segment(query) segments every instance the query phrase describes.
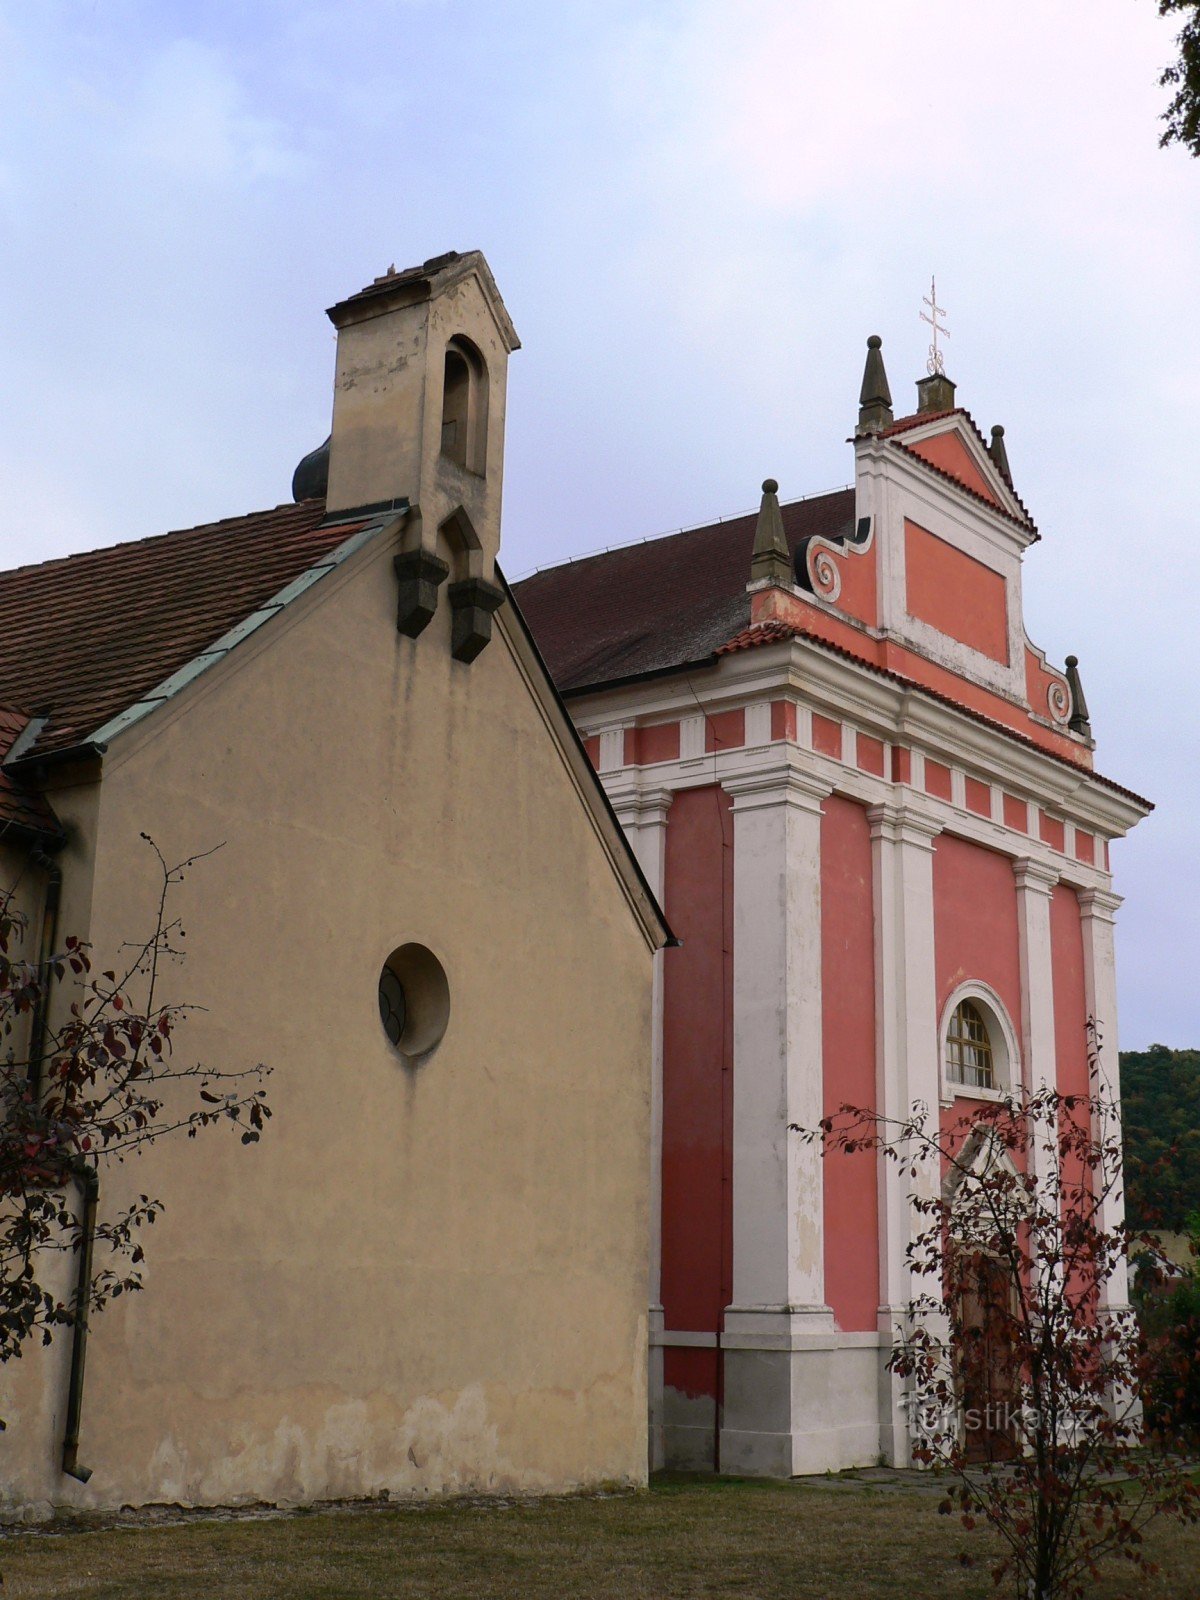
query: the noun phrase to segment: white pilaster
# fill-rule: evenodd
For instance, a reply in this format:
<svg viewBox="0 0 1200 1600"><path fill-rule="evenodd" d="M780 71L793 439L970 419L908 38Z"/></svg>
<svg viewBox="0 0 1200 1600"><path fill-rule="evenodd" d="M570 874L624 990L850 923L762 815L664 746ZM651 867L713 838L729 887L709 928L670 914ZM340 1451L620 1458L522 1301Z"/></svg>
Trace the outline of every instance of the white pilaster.
<svg viewBox="0 0 1200 1600"><path fill-rule="evenodd" d="M935 1122L940 1112L940 1075L934 939L933 864L934 841L942 826L935 819L909 806L881 806L867 811L872 841L875 943L877 1110L893 1124L902 1123L920 1103ZM879 1333L889 1347L898 1329L906 1323L906 1307L924 1288L913 1280L904 1256L912 1234L911 1181L898 1164L881 1160L878 1169L880 1237L880 1294ZM903 1380L880 1370L881 1450L892 1464L911 1465Z"/></svg>
<svg viewBox="0 0 1200 1600"><path fill-rule="evenodd" d="M665 1327L661 1295L663 1075L663 950L654 956L650 1104L650 1210L648 1276L649 1332L649 1453L652 1472L664 1466L663 1401L663 1351L660 1337ZM627 793L614 800L614 808L651 889L662 906L665 899L666 830L673 792L656 786Z"/></svg>
<svg viewBox="0 0 1200 1600"><path fill-rule="evenodd" d="M1024 1082L1031 1093L1057 1084L1050 909L1051 896L1059 874L1040 861L1025 857L1013 860L1013 869L1017 893L1019 953L1022 1009L1022 1043Z"/></svg>
<svg viewBox="0 0 1200 1600"><path fill-rule="evenodd" d="M1099 1073L1098 1091L1113 1109L1113 1122L1098 1132L1106 1141L1119 1136L1121 1096L1118 1051L1118 1032L1115 951L1115 915L1123 899L1109 890L1086 889L1078 891L1081 916L1087 1010L1096 1027ZM1124 1188L1120 1181L1101 1209L1099 1225L1107 1230L1125 1221ZM1104 1301L1114 1308L1122 1308L1128 1304L1127 1268L1123 1263L1108 1283Z"/></svg>
<svg viewBox="0 0 1200 1600"><path fill-rule="evenodd" d="M821 968L821 802L830 792L830 785L789 765L727 786L734 798L734 919L733 1296L722 1339L725 1377L721 1457L723 1469L788 1474L809 1468L804 1443L796 1438L796 1351L807 1335L832 1330L832 1315L824 1301L823 1173L820 1149L789 1132L789 1123L814 1128L823 1114Z"/></svg>
<svg viewBox="0 0 1200 1600"><path fill-rule="evenodd" d="M1022 1070L1025 1087L1031 1095L1057 1087L1057 1073L1051 927L1051 900L1058 873L1042 862L1026 857L1014 859L1013 869L1017 893L1019 954L1022 1012ZM1039 1200L1043 1215L1059 1215L1053 1196L1057 1191L1057 1119L1037 1119L1030 1129L1029 1167L1039 1186ZM1036 1271L1042 1256L1036 1239L1033 1245ZM1050 1247L1055 1254L1061 1247L1061 1239L1055 1239Z"/></svg>

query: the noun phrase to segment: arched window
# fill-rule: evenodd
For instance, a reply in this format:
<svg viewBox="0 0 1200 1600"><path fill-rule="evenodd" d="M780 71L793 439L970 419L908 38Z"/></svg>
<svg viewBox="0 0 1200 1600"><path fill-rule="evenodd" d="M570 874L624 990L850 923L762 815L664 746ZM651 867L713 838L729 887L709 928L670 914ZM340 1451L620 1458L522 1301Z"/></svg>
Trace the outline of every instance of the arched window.
<svg viewBox="0 0 1200 1600"><path fill-rule="evenodd" d="M955 1098L1000 1099L1021 1081L1020 1054L1015 1031L1001 999L987 984L967 980L948 997L940 1028L942 1101L950 1105Z"/></svg>
<svg viewBox="0 0 1200 1600"><path fill-rule="evenodd" d="M962 999L952 1013L946 1041L946 1066L950 1080L968 1087L992 1089L997 1088L993 1048L986 1022L978 1006L970 999Z"/></svg>
<svg viewBox="0 0 1200 1600"><path fill-rule="evenodd" d="M440 454L460 467L480 475L485 472L488 398L486 368L481 355L469 341L457 336L448 343L445 354Z"/></svg>

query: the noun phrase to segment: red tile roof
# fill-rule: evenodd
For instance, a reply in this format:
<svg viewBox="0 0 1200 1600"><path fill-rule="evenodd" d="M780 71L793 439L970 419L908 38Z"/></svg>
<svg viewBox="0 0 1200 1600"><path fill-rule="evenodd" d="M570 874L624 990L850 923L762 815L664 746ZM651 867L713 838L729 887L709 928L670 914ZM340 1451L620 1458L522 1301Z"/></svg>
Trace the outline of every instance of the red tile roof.
<svg viewBox="0 0 1200 1600"><path fill-rule="evenodd" d="M321 527L324 503L312 500L0 573L0 699L49 718L35 745L40 754L80 743L203 651L348 537L351 525Z"/></svg>
<svg viewBox="0 0 1200 1600"><path fill-rule="evenodd" d="M61 827L50 806L40 794L20 789L0 767L0 838L11 827L55 836L61 833ZM0 763L4 758L29 720L25 713L14 708L0 705Z"/></svg>
<svg viewBox="0 0 1200 1600"><path fill-rule="evenodd" d="M579 559L537 573L512 586L517 600L561 693L682 666L706 658L750 621L750 602L746 590L757 513L750 514ZM782 505L781 512L790 550L810 536L850 536L854 530L855 496L850 488Z"/></svg>
<svg viewBox="0 0 1200 1600"><path fill-rule="evenodd" d="M962 408L955 407L937 411L911 414L897 419L887 427L879 431L882 437L887 438L930 422L957 415L968 416Z"/></svg>

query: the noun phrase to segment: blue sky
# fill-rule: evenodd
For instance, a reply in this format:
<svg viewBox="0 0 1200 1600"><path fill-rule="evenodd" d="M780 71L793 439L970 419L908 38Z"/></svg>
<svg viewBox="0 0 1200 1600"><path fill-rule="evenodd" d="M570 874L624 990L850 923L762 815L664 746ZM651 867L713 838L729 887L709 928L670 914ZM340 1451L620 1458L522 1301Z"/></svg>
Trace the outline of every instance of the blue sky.
<svg viewBox="0 0 1200 1600"><path fill-rule="evenodd" d="M293 464L327 432L334 339L322 309L382 271L451 248L484 248L525 345L511 365L503 562L508 572L749 507L768 473L789 497L844 484L865 335L879 331L899 404L925 364L920 299L934 270L949 320L948 369L980 427L1003 421L1015 479L1044 536L1026 559L1027 628L1053 659L1079 654L1104 771L1158 801L1160 810L1117 850L1123 1044L1200 1044L1195 595L1199 589L1200 162L1156 148L1172 34L1150 0L931 0L835 7L817 0L565 1L367 0L173 4L163 0L0 0L0 282L7 311L0 336L0 465L7 494L5 565L164 530L285 501Z"/></svg>

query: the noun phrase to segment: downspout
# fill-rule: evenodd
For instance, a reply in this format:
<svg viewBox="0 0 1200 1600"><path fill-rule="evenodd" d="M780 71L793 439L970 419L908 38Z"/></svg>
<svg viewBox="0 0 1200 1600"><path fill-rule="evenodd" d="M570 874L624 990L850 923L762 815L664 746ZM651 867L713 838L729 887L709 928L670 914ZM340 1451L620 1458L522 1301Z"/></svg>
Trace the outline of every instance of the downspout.
<svg viewBox="0 0 1200 1600"><path fill-rule="evenodd" d="M82 1207L78 1269L74 1294L71 1359L62 1458L62 1471L84 1484L91 1478L91 1469L78 1465L79 1433L82 1409L92 1269L99 1188L98 1172L85 1160L76 1156L68 1162L68 1172L79 1185ZM44 1086L44 1057L49 1005L50 965L56 951L63 871L45 847L40 846L30 853L34 864L46 872L47 880L41 927L38 970L41 983L30 1027L29 1079L35 1103L40 1104Z"/></svg>
<svg viewBox="0 0 1200 1600"><path fill-rule="evenodd" d="M41 935L38 962L39 988L30 1025L28 1077L35 1103L40 1104L44 1082L43 1060L49 1004L50 964L56 949L63 872L45 846L38 846L31 853L32 863L46 872L47 879L41 926Z"/></svg>
<svg viewBox="0 0 1200 1600"><path fill-rule="evenodd" d="M72 1328L72 1348L61 1471L82 1483L87 1483L92 1474L92 1469L78 1465L79 1433L82 1409L93 1254L99 1189L98 1172L87 1161L77 1157L70 1162L71 1175L78 1181L82 1198L81 1234Z"/></svg>

